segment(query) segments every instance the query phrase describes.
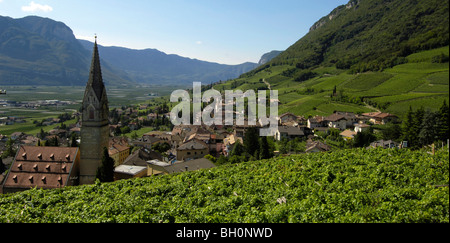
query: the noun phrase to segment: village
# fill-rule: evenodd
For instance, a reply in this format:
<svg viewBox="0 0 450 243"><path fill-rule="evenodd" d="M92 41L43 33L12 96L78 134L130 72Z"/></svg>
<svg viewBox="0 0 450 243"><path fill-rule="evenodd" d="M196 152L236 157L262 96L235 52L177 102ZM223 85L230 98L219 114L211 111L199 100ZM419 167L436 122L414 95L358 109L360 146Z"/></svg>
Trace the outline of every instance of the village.
<svg viewBox="0 0 450 243"><path fill-rule="evenodd" d="M246 132L251 128L258 129L262 126L237 125L229 126L185 125L173 126L170 121L170 114L167 104L163 104L152 110L149 105L141 105L116 108L109 112L109 132L110 136L108 152L110 157L114 160L114 180L157 176L195 170L212 168L221 164L217 161L228 161L233 154L233 150L237 143L244 144ZM297 153L303 153L326 152L336 148L336 144L325 138L330 134L339 133L339 140L349 144L358 133L369 131L375 125L383 125L396 123L398 119L395 115L379 112L359 114L347 112L336 112L328 117L318 116L306 118L289 113L278 116L278 128L274 137L268 138L272 156ZM35 136L20 132L16 132L8 136L0 135L0 151L4 167L13 170L20 164L20 172L28 168L29 179L39 177L40 171L35 159L24 152L24 148L46 146L45 149L40 149L36 156L54 158L48 160L55 162L53 147L77 148L80 143L81 115L78 111L62 120L64 116L43 121L43 126L56 126L48 132L43 131ZM24 190L35 185L44 188L53 188L56 184L49 183L46 177L46 181L26 180L21 183L16 181L12 191ZM371 143L369 147L400 148L408 145L405 143L397 143L391 140L379 140ZM72 158L71 165L76 166L80 157L79 150L72 150L66 155ZM135 132L147 127L156 128L152 131L139 136ZM71 170L66 170L66 180L76 180L76 175L71 175ZM76 119L77 123L66 126L63 120ZM27 157L35 166L23 166L27 161ZM0 181L4 182L8 174L4 173L0 176ZM51 168L50 163L40 158L47 168ZM59 163L69 163L63 155ZM299 149L293 147L294 142L301 144ZM69 185L72 183L54 182L59 185Z"/></svg>

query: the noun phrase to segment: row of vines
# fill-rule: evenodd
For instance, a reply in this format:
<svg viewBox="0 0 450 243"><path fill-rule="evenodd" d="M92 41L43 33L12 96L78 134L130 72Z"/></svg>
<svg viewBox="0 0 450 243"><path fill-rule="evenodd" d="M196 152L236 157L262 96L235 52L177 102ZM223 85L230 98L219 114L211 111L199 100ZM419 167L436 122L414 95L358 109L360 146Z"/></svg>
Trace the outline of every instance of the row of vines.
<svg viewBox="0 0 450 243"><path fill-rule="evenodd" d="M297 155L286 157L278 157L274 159L222 166L212 169L151 178L129 180L54 190L45 190L33 189L25 192L7 195L0 195L0 222L75 222L152 222L156 223L183 222L195 223L234 222L282 223L347 222L449 222L449 157L447 151L439 151L434 156L422 151L371 149L356 149L314 154Z"/></svg>

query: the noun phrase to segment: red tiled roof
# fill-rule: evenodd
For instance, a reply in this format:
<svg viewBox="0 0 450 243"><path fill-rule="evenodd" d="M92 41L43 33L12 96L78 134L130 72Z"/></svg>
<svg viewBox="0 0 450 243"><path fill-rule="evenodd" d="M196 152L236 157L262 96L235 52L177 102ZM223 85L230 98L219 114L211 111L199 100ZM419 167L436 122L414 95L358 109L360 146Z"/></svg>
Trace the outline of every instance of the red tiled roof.
<svg viewBox="0 0 450 243"><path fill-rule="evenodd" d="M6 188L15 188L28 189L34 187L43 188L47 189L52 188L64 187L68 184L73 165L79 154L79 148L54 147L21 146L18 152L15 160L11 166L10 171L5 181L4 186Z"/></svg>

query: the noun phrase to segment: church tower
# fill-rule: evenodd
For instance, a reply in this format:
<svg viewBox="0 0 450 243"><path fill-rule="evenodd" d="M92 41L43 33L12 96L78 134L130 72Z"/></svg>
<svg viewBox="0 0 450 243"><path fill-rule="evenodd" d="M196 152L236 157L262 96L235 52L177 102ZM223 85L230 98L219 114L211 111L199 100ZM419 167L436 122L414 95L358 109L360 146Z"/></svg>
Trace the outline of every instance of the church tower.
<svg viewBox="0 0 450 243"><path fill-rule="evenodd" d="M97 43L97 39L95 42L94 49L88 82L86 88L82 105L82 116L81 139L80 150L81 154L80 167L80 184L92 184L95 182L97 170L101 165L104 148L109 146L109 122L108 118L109 112L108 101L105 86L103 82Z"/></svg>

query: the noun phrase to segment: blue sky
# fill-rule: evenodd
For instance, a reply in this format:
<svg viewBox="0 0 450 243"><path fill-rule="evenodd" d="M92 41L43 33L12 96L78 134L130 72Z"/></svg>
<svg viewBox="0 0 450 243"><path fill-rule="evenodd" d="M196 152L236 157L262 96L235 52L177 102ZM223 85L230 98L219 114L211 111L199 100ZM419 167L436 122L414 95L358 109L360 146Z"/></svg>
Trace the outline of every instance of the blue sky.
<svg viewBox="0 0 450 243"><path fill-rule="evenodd" d="M322 17L328 14L339 5L346 4L349 0L195 0L42 0L0 0L0 15L16 18L32 15L46 17L63 22L71 28L77 38L93 40L93 35L97 33L99 44L107 46L121 46L136 49L154 48L169 54L176 54L190 58L227 64L238 64L249 61L258 62L261 55L272 50L285 50L306 34L314 23Z"/></svg>

